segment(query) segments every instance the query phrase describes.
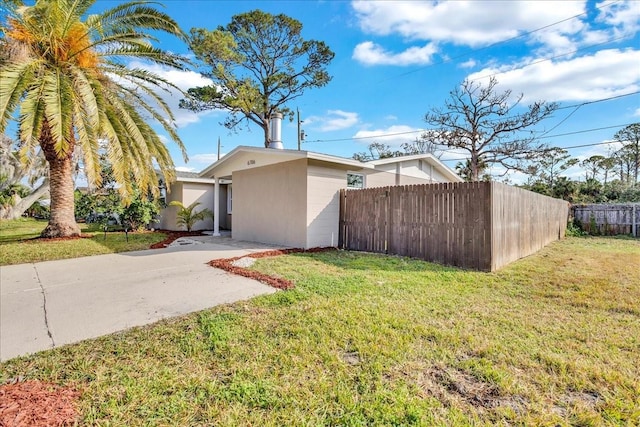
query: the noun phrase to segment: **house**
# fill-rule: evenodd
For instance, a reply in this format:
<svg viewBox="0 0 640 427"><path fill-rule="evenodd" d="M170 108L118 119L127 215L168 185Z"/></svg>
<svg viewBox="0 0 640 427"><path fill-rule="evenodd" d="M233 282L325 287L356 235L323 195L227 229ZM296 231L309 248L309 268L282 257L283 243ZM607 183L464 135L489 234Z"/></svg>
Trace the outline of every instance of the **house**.
<svg viewBox="0 0 640 427"><path fill-rule="evenodd" d="M167 202L178 200L187 205L197 201L214 212L214 219L198 223L194 229L214 229L214 235L219 235L221 229L231 230L234 239L304 248L334 246L338 245L339 215L339 190L345 188L366 188L395 185L447 182L462 182L461 178L431 154L420 154L366 162L307 151L239 146L198 174L179 173L167 196ZM176 207L168 207L163 213L160 226L165 229L176 229Z"/></svg>
<svg viewBox="0 0 640 427"><path fill-rule="evenodd" d="M367 188L394 185L418 184L444 182L462 182L461 178L429 153L365 162L306 151L239 146L222 158L199 173L179 173L167 197L167 202L178 200L187 205L197 201L214 212L214 218L196 224L195 229L213 229L215 236L222 229L232 230L233 237L237 239L305 248L337 245L338 234L339 190L343 188ZM176 229L176 207L169 207L164 210L160 226L164 229Z"/></svg>

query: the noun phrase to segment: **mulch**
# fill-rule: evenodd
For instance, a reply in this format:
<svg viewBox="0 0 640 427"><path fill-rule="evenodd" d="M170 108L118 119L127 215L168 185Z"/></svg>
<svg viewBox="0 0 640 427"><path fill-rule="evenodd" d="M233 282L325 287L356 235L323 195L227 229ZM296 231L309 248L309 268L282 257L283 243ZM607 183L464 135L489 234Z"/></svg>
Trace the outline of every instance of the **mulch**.
<svg viewBox="0 0 640 427"><path fill-rule="evenodd" d="M294 283L284 278L271 276L255 271L233 265L234 261L239 259L248 257L253 258L259 258L270 257L289 254L305 252L309 253L316 252L321 252L336 249L335 248L318 248L302 249L298 248L266 251L250 254L238 257L212 260L208 263L210 266L224 270L234 274L253 279L278 289L286 290L294 288Z"/></svg>
<svg viewBox="0 0 640 427"><path fill-rule="evenodd" d="M150 249L159 249L167 247L171 243L179 238L183 237L196 236L200 236L205 235L199 231L190 231L192 232L183 231L155 230L158 232L166 233L167 237L162 241L154 244L150 246Z"/></svg>
<svg viewBox="0 0 640 427"><path fill-rule="evenodd" d="M38 381L31 380L27 381L18 381L0 386L0 426L5 427L29 426L36 427L54 427L76 425L78 420L77 403L80 393L72 388L58 386L54 384Z"/></svg>

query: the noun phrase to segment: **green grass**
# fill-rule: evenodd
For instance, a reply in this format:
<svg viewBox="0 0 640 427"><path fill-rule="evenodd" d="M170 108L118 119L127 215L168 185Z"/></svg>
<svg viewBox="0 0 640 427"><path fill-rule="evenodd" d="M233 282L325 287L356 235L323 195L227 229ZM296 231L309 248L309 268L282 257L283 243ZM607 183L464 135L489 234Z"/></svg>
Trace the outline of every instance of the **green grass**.
<svg viewBox="0 0 640 427"><path fill-rule="evenodd" d="M568 238L494 273L469 272L404 258L338 251L260 259L254 267L261 271L295 280L296 289L214 309L0 364L0 382L19 376L74 386L83 392L80 408L85 425L209 425L226 426L339 425L343 426L466 425L632 426L640 424L640 272L640 244L639 240L604 238Z"/></svg>
<svg viewBox="0 0 640 427"><path fill-rule="evenodd" d="M10 221L0 221L0 265L6 265L62 259L129 251L147 249L154 243L161 241L167 236L162 233L152 233L148 232L130 233L127 240L124 232L109 232L105 235L95 224L81 224L83 236L92 236L86 238L67 240L51 241L36 239L47 224L47 222L24 218Z"/></svg>

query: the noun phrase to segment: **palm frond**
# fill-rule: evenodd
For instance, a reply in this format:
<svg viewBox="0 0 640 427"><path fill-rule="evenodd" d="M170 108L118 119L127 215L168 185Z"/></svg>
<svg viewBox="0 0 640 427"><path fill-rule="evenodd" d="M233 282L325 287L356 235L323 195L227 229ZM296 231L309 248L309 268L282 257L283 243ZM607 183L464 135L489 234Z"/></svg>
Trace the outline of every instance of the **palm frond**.
<svg viewBox="0 0 640 427"><path fill-rule="evenodd" d="M71 143L72 137L72 86L69 81L68 77L59 70L54 70L43 76L43 84L42 99L44 106L46 120L49 126L55 150L59 157L67 155L72 151Z"/></svg>
<svg viewBox="0 0 640 427"><path fill-rule="evenodd" d="M176 21L166 14L153 8L148 6L149 2L141 1L131 1L119 5L100 14L89 17L86 21L90 26L100 30L102 36L108 36L114 32L126 29L140 28L145 29L162 31L176 36L186 41L187 36L180 28Z"/></svg>
<svg viewBox="0 0 640 427"><path fill-rule="evenodd" d="M27 61L20 63L10 63L0 69L0 132L4 132L9 121L19 102L28 86L32 81L34 76L34 72L40 65L39 61Z"/></svg>
<svg viewBox="0 0 640 427"><path fill-rule="evenodd" d="M22 145L20 152L20 156L23 163L27 162L27 158L31 157L39 143L39 137L41 133L45 114L45 110L42 93L44 89L44 81L41 80L30 86L21 104L21 112L19 124L19 132Z"/></svg>
<svg viewBox="0 0 640 427"><path fill-rule="evenodd" d="M188 62L183 56L169 53L150 45L138 44L129 44L123 45L110 46L100 52L100 56L107 57L111 59L119 57L124 58L130 57L135 58L144 59L154 63L167 66L173 68L182 70L186 69Z"/></svg>

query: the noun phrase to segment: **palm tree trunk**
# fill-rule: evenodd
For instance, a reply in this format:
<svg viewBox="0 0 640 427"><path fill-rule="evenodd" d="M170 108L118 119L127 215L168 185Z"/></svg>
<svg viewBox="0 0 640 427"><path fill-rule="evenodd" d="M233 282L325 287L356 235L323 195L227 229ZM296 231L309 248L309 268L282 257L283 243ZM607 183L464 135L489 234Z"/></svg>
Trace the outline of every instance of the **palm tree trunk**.
<svg viewBox="0 0 640 427"><path fill-rule="evenodd" d="M50 196L51 201L50 206L50 216L49 223L45 229L41 232L41 237L49 238L80 236L80 229L75 220L74 207L74 198L73 165L72 158L73 148L70 152L57 155L51 138L45 123L43 127L40 143L49 166Z"/></svg>

